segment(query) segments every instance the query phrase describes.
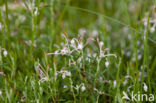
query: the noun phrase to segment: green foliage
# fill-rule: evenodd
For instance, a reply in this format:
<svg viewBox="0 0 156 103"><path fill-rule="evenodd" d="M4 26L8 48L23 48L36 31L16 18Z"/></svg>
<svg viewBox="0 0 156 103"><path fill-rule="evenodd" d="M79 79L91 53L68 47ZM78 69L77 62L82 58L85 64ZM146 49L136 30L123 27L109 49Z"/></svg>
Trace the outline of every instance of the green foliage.
<svg viewBox="0 0 156 103"><path fill-rule="evenodd" d="M155 70L156 66L156 54L155 50L156 46L156 33L155 29L156 25L155 20L156 20L155 1L149 0L139 1L133 0L21 0L1 0L0 3L0 78L0 103L61 103L113 103L111 102L120 103L126 101L122 99L123 95L123 91L131 93L131 92L143 94L145 93L150 94L156 94L156 78L154 78L156 74ZM148 87L147 91L144 90Z"/></svg>

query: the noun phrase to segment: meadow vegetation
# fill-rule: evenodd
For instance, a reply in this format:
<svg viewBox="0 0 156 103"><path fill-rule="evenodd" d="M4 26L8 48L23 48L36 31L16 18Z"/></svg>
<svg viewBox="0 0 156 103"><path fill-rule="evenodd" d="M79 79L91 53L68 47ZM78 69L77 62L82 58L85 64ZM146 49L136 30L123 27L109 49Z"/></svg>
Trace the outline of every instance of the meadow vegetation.
<svg viewBox="0 0 156 103"><path fill-rule="evenodd" d="M132 92L140 95L147 94L150 98L150 94L155 96L156 92L156 50L155 52L156 46L156 1L154 0L0 0L0 103L130 103L134 102L145 103L151 99L142 101L123 98L126 95L130 97ZM150 102L154 102L156 97L155 97Z"/></svg>

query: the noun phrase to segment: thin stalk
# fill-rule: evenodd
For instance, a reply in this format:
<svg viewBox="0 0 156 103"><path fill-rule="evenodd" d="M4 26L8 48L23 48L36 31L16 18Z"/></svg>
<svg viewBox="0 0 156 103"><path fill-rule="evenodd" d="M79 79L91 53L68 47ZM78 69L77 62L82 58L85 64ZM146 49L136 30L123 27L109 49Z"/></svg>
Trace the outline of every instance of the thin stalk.
<svg viewBox="0 0 156 103"><path fill-rule="evenodd" d="M80 70L76 64L74 60L71 55L69 55L71 59L71 60L77 68L78 70L79 75L80 75L81 80L83 80L83 76L81 74Z"/></svg>
<svg viewBox="0 0 156 103"><path fill-rule="evenodd" d="M57 95L56 91L57 91L56 85L57 87L56 83L57 85L56 80L56 76L57 68L54 62L54 74L53 75L54 81L53 85L54 83L54 91L55 97ZM55 103L57 102L55 101L54 101Z"/></svg>
<svg viewBox="0 0 156 103"><path fill-rule="evenodd" d="M2 47L6 48L5 47L5 39L4 26L3 28L4 23L2 17L2 10L0 10L0 22L2 34Z"/></svg>
<svg viewBox="0 0 156 103"><path fill-rule="evenodd" d="M83 63L83 69L84 75L86 73L85 70L85 63L84 58L85 60L84 56L83 49L82 51ZM85 79L84 77L85 83L87 83L86 77Z"/></svg>
<svg viewBox="0 0 156 103"><path fill-rule="evenodd" d="M101 58L98 58L97 62L97 66L96 77L100 69L100 66Z"/></svg>
<svg viewBox="0 0 156 103"><path fill-rule="evenodd" d="M150 79L149 69L148 58L148 37L149 23L149 16L148 18L148 24L146 30L146 32L144 36L144 56L143 63L143 67L141 75L141 91L142 89L142 85L144 80L144 76L145 68L146 66L147 72L147 78L148 76L147 80L148 78L148 83L150 92L151 92Z"/></svg>
<svg viewBox="0 0 156 103"><path fill-rule="evenodd" d="M100 103L98 102L99 100L99 96L101 95L98 94L96 103Z"/></svg>
<svg viewBox="0 0 156 103"><path fill-rule="evenodd" d="M36 34L36 25L35 20L36 18L34 14L34 7L31 8L33 8L32 11L31 16L32 14L32 20L31 18L32 22L32 35L31 39L32 41L32 45L31 46L33 47L34 42Z"/></svg>
<svg viewBox="0 0 156 103"><path fill-rule="evenodd" d="M95 78L94 83L96 83L96 80L98 79L96 79L100 69L100 64L101 58L98 58L97 63L97 70L95 74Z"/></svg>
<svg viewBox="0 0 156 103"><path fill-rule="evenodd" d="M8 38L10 35L10 28L9 24L8 11L8 0L3 0L5 1L5 5L6 15L6 31Z"/></svg>
<svg viewBox="0 0 156 103"><path fill-rule="evenodd" d="M69 80L70 78L71 88L74 99L74 103L76 103L76 98L73 88L73 82L71 78L70 76Z"/></svg>
<svg viewBox="0 0 156 103"><path fill-rule="evenodd" d="M55 32L55 26L54 26L54 2L55 2L55 0L50 0L50 4L51 6L50 6L50 15L52 16L50 17L50 36L51 36L52 42L50 43L50 47L52 47L55 37L54 37L54 34L55 34L54 32ZM51 49L51 48L50 49Z"/></svg>

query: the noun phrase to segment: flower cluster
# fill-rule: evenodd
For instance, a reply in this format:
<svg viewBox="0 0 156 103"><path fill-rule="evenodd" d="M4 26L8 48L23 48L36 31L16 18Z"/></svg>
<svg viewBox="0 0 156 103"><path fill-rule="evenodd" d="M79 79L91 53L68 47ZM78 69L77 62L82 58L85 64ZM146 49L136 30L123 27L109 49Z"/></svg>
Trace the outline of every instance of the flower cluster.
<svg viewBox="0 0 156 103"><path fill-rule="evenodd" d="M59 49L57 50L53 53L47 53L47 55L53 55L51 54L58 55L69 55L73 53L75 51L77 51L79 54L80 52L90 41L95 40L92 38L88 38L85 44L82 42L83 38L83 37L82 35L79 39L75 38L72 38L74 39L70 40L63 34L64 39L65 37L66 43L67 44L64 44L62 49Z"/></svg>
<svg viewBox="0 0 156 103"><path fill-rule="evenodd" d="M71 76L71 72L70 71L62 70L61 71L57 71L57 74L62 74L62 79L64 79L68 76L69 78Z"/></svg>
<svg viewBox="0 0 156 103"><path fill-rule="evenodd" d="M98 38L97 37L97 41L100 51L100 53L99 58L103 58L109 56L114 56L115 58L118 57L114 54L111 54L105 55L105 52L109 50L109 48L105 48L104 51L102 48L104 44L101 40L100 42ZM109 65L107 62L106 65Z"/></svg>
<svg viewBox="0 0 156 103"><path fill-rule="evenodd" d="M34 64L37 74L38 72L40 79L38 83L39 83L40 86L40 83L51 80L49 78L48 72L48 68L47 71L43 68L39 62L35 62L35 66Z"/></svg>
<svg viewBox="0 0 156 103"><path fill-rule="evenodd" d="M84 92L86 89L85 85L84 84L84 83L79 84L81 85L77 85L74 87L73 85L73 88L77 90L78 92L81 87L81 91Z"/></svg>

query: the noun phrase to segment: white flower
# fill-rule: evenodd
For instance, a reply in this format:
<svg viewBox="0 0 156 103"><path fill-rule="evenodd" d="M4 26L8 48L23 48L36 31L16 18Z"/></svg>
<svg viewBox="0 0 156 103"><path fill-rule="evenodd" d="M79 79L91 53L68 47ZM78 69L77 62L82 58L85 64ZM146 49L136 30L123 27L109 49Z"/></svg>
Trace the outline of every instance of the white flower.
<svg viewBox="0 0 156 103"><path fill-rule="evenodd" d="M0 89L0 95L2 95L2 91Z"/></svg>
<svg viewBox="0 0 156 103"><path fill-rule="evenodd" d="M96 57L98 55L95 53L94 52L93 57Z"/></svg>
<svg viewBox="0 0 156 103"><path fill-rule="evenodd" d="M4 57L5 56L6 57L8 53L7 52L5 49L3 52Z"/></svg>
<svg viewBox="0 0 156 103"><path fill-rule="evenodd" d="M75 42L72 38L71 43L72 44L76 43Z"/></svg>
<svg viewBox="0 0 156 103"><path fill-rule="evenodd" d="M126 53L127 57L130 57L131 56L131 52L129 51Z"/></svg>
<svg viewBox="0 0 156 103"><path fill-rule="evenodd" d="M101 48L104 44L102 41L101 41L99 44Z"/></svg>
<svg viewBox="0 0 156 103"><path fill-rule="evenodd" d="M61 51L62 56L63 55L68 53L68 50L65 48L64 47Z"/></svg>
<svg viewBox="0 0 156 103"><path fill-rule="evenodd" d="M146 25L148 24L146 20L144 23L144 26L148 26Z"/></svg>
<svg viewBox="0 0 156 103"><path fill-rule="evenodd" d="M129 33L128 38L130 41L131 39L131 35Z"/></svg>
<svg viewBox="0 0 156 103"><path fill-rule="evenodd" d="M147 92L147 90L148 88L146 84L145 85L145 82L143 87L145 92Z"/></svg>
<svg viewBox="0 0 156 103"><path fill-rule="evenodd" d="M142 56L140 53L138 56L138 60L141 60Z"/></svg>
<svg viewBox="0 0 156 103"><path fill-rule="evenodd" d="M81 43L79 44L78 45L78 49L82 50L83 48L83 44Z"/></svg>
<svg viewBox="0 0 156 103"><path fill-rule="evenodd" d="M68 72L67 70L66 74L67 76L71 76L71 72Z"/></svg>
<svg viewBox="0 0 156 103"><path fill-rule="evenodd" d="M64 85L63 88L67 88L67 85Z"/></svg>
<svg viewBox="0 0 156 103"><path fill-rule="evenodd" d="M109 62L107 60L105 63L106 68L107 67L109 66Z"/></svg>
<svg viewBox="0 0 156 103"><path fill-rule="evenodd" d="M150 28L150 32L153 33L155 30L155 26Z"/></svg>
<svg viewBox="0 0 156 103"><path fill-rule="evenodd" d="M113 83L114 88L115 88L117 84L116 80L114 80Z"/></svg>
<svg viewBox="0 0 156 103"><path fill-rule="evenodd" d="M80 29L78 30L80 31L78 31L80 35L84 35L86 33L86 29L82 28Z"/></svg>
<svg viewBox="0 0 156 103"><path fill-rule="evenodd" d="M81 90L83 93L86 89L86 86L85 88L84 83L82 87L81 86Z"/></svg>
<svg viewBox="0 0 156 103"><path fill-rule="evenodd" d="M68 76L71 76L71 72L63 70L59 71L58 73L62 74L62 79L65 79L67 75Z"/></svg>
<svg viewBox="0 0 156 103"><path fill-rule="evenodd" d="M55 51L56 56L58 53L59 55L59 51Z"/></svg>
<svg viewBox="0 0 156 103"><path fill-rule="evenodd" d="M55 73L55 81L57 78L58 73L56 71Z"/></svg>
<svg viewBox="0 0 156 103"><path fill-rule="evenodd" d="M0 30L2 30L2 26L0 22Z"/></svg>
<svg viewBox="0 0 156 103"><path fill-rule="evenodd" d="M67 76L65 74L62 74L62 79L63 79Z"/></svg>
<svg viewBox="0 0 156 103"><path fill-rule="evenodd" d="M78 92L80 88L83 93L86 89L85 85L84 84L84 83L79 84L81 85L77 85L74 87L73 85L73 88L77 90Z"/></svg>
<svg viewBox="0 0 156 103"><path fill-rule="evenodd" d="M94 37L98 36L98 31L97 30L93 30L92 34Z"/></svg>
<svg viewBox="0 0 156 103"><path fill-rule="evenodd" d="M61 44L61 46L64 46L65 45L62 41Z"/></svg>
<svg viewBox="0 0 156 103"><path fill-rule="evenodd" d="M126 79L123 83L124 87L127 83L127 80Z"/></svg>
<svg viewBox="0 0 156 103"><path fill-rule="evenodd" d="M74 39L71 40L70 43L72 44L70 45L71 47L76 48L76 43L75 43L75 40L77 41L77 39L74 38ZM75 39L75 40L74 39Z"/></svg>

